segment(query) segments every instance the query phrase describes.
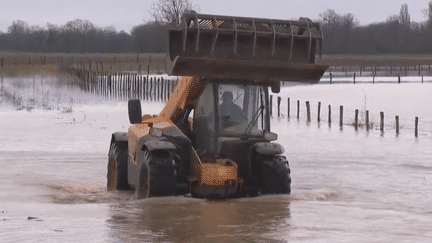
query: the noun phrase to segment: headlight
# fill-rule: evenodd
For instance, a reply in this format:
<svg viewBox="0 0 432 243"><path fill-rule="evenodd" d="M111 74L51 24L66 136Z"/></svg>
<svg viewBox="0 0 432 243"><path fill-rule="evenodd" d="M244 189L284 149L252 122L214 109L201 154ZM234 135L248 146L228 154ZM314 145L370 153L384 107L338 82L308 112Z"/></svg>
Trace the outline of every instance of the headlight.
<svg viewBox="0 0 432 243"><path fill-rule="evenodd" d="M161 137L163 134L162 129L156 128L151 128L150 131L150 135L157 137Z"/></svg>

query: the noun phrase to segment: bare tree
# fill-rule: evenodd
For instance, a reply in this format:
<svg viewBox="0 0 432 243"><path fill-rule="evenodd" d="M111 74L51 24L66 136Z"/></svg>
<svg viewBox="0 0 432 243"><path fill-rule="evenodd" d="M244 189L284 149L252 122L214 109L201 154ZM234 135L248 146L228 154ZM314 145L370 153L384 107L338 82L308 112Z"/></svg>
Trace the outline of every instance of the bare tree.
<svg viewBox="0 0 432 243"><path fill-rule="evenodd" d="M428 8L422 10L423 13L425 17L428 21L431 21L432 19L432 0L428 3Z"/></svg>
<svg viewBox="0 0 432 243"><path fill-rule="evenodd" d="M173 24L179 25L181 22L181 18L182 14L186 11L199 11L199 5L193 5L192 0L159 0L152 3L152 12L150 12L154 21L157 22L167 22Z"/></svg>
<svg viewBox="0 0 432 243"><path fill-rule="evenodd" d="M388 17L387 16L386 22L389 23L399 23L399 15L395 14L397 15L392 15Z"/></svg>
<svg viewBox="0 0 432 243"><path fill-rule="evenodd" d="M359 25L360 25L360 23L358 19L352 13L348 13L341 16L341 24L343 28L347 29L351 29Z"/></svg>
<svg viewBox="0 0 432 243"><path fill-rule="evenodd" d="M11 26L8 27L8 33L12 34L13 35L24 35L29 33L30 29L30 28L27 22L20 20L15 20L17 21L13 21Z"/></svg>
<svg viewBox="0 0 432 243"><path fill-rule="evenodd" d="M335 12L336 11L332 9L328 9L324 12L319 14L319 16L322 20L323 24L330 28L332 28L339 24L341 21L341 16Z"/></svg>
<svg viewBox="0 0 432 243"><path fill-rule="evenodd" d="M95 28L94 24L87 20L76 19L76 20L66 22L65 28L69 31L73 33L87 34L90 30L95 29Z"/></svg>
<svg viewBox="0 0 432 243"><path fill-rule="evenodd" d="M333 52L348 52L348 51L352 37L351 38L351 33L354 28L359 25L359 21L357 19L353 14L349 13L342 15L338 14L335 10L329 9L324 12L320 14L321 22L323 26L323 32L328 43L325 44L328 51Z"/></svg>

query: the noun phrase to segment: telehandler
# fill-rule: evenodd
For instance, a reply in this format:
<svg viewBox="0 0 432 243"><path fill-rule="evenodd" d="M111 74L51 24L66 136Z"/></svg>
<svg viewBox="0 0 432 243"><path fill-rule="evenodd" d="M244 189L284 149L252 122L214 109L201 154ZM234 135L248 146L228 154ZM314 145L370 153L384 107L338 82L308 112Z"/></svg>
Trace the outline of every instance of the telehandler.
<svg viewBox="0 0 432 243"><path fill-rule="evenodd" d="M252 196L263 194L290 194L291 188L290 168L281 145L272 141L277 140L277 134L270 132L269 87L274 94L280 92L280 81L287 81L317 83L328 66L315 64L315 57L318 48L320 57L323 38L319 24L302 17L297 21L207 15L188 12L183 15L181 26L169 30L169 49L167 68L170 75L181 76L180 81L162 111L157 115L142 115L140 100L129 100L128 105L129 118L131 125L127 132L113 132L109 153L107 183L108 190L135 190L137 198L190 194L194 197L209 198L222 198Z"/></svg>

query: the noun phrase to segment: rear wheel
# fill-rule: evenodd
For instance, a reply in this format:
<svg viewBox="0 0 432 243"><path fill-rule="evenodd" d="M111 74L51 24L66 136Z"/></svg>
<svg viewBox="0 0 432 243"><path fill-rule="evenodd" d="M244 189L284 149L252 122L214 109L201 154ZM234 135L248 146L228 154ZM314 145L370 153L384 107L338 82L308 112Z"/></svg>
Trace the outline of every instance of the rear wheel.
<svg viewBox="0 0 432 243"><path fill-rule="evenodd" d="M266 194L290 194L291 190L291 184L290 171L289 164L285 157L286 156L277 155L273 156L263 156L263 157L260 163L261 165L261 173L260 184L260 192Z"/></svg>
<svg viewBox="0 0 432 243"><path fill-rule="evenodd" d="M111 145L108 156L108 162L107 185L107 191L122 190L126 190L130 189L128 182L127 171L127 148L121 148L117 142L113 142Z"/></svg>
<svg viewBox="0 0 432 243"><path fill-rule="evenodd" d="M139 173L139 181L136 192L138 199L150 197L171 196L176 195L177 191L177 174L174 157L168 151L158 150L150 152L145 151L145 161L141 162Z"/></svg>

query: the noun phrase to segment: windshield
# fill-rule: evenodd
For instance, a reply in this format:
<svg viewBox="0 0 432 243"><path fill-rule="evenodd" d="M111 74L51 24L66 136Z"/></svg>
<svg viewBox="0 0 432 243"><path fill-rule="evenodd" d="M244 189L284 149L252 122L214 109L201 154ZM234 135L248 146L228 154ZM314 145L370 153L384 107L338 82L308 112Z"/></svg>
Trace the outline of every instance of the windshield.
<svg viewBox="0 0 432 243"><path fill-rule="evenodd" d="M255 137L263 138L265 130L269 130L269 119L266 107L267 86L249 85L242 85L207 83L203 91L195 108L193 126L193 143L202 158L209 159L218 151L218 139L222 137L238 137L242 138Z"/></svg>
<svg viewBox="0 0 432 243"><path fill-rule="evenodd" d="M265 117L266 113L265 104L265 92L263 86L249 85L220 84L218 87L218 114L217 118L221 135L243 135L262 136L263 132L266 128L266 121Z"/></svg>

